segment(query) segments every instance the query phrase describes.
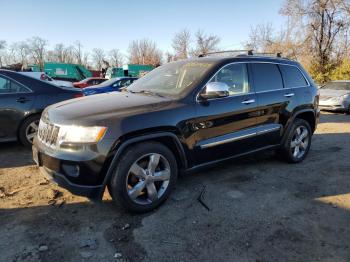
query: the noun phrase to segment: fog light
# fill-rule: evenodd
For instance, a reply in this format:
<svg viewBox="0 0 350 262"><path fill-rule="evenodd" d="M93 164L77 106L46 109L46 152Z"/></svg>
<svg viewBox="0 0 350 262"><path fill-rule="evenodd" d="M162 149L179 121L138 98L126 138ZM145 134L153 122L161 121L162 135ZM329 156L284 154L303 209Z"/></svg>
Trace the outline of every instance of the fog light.
<svg viewBox="0 0 350 262"><path fill-rule="evenodd" d="M62 164L62 168L66 175L73 177L78 177L79 175L79 167L78 165L70 164Z"/></svg>

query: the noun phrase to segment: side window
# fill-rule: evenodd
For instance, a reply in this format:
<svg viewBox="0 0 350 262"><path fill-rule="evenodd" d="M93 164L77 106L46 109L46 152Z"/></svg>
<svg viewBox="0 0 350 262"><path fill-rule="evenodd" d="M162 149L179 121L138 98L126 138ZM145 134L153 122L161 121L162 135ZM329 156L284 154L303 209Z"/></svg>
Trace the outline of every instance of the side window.
<svg viewBox="0 0 350 262"><path fill-rule="evenodd" d="M125 80L122 80L120 86L121 87L125 87L131 84L129 79Z"/></svg>
<svg viewBox="0 0 350 262"><path fill-rule="evenodd" d="M121 81L118 81L116 82L111 86L116 87L120 87Z"/></svg>
<svg viewBox="0 0 350 262"><path fill-rule="evenodd" d="M269 91L275 90L283 88L283 84L281 74L277 65L268 63L252 63L251 65L253 77L253 81L255 89L256 92Z"/></svg>
<svg viewBox="0 0 350 262"><path fill-rule="evenodd" d="M9 80L8 80L4 78L0 77L0 94L3 93L10 93L10 84Z"/></svg>
<svg viewBox="0 0 350 262"><path fill-rule="evenodd" d="M30 90L25 87L24 86L17 83L13 81L10 81L11 88L10 88L12 93L19 93L30 92Z"/></svg>
<svg viewBox="0 0 350 262"><path fill-rule="evenodd" d="M286 88L289 88L306 86L308 85L304 77L298 68L294 66L283 65L279 65Z"/></svg>
<svg viewBox="0 0 350 262"><path fill-rule="evenodd" d="M229 87L229 93L230 95L234 95L244 93L248 93L249 91L249 86L247 68L246 64L240 64L235 64L229 65L221 69L214 77L211 81L212 82L221 82L226 83Z"/></svg>

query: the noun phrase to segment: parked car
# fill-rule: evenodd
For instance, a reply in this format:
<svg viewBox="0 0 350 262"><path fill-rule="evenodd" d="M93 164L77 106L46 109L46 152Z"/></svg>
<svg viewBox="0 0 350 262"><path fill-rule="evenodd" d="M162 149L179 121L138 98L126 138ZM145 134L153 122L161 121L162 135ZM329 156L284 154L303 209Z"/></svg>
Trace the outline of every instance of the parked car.
<svg viewBox="0 0 350 262"><path fill-rule="evenodd" d="M251 55L241 55L233 57L206 57L169 63L155 69L128 87L126 92L116 92L85 97L79 100L62 102L47 108L41 118L38 135L34 141L33 158L45 175L67 189L76 194L101 199L106 186L113 199L128 209L135 212L145 212L154 209L167 199L176 182L178 173L194 170L221 161L268 149L276 149L288 162L295 163L303 161L309 152L312 136L319 120L318 99L318 89L299 63L287 59L262 57Z"/></svg>
<svg viewBox="0 0 350 262"><path fill-rule="evenodd" d="M46 74L47 73L41 72L18 72L18 73L35 78L40 80L45 81L51 82L51 84L53 84L57 86L66 87L73 87L73 83L68 81L60 80L55 80Z"/></svg>
<svg viewBox="0 0 350 262"><path fill-rule="evenodd" d="M139 78L126 77L122 77L120 78L113 78L101 83L101 84L89 87L83 89L83 94L86 96L95 94L111 92L118 91L122 88L124 88L128 86L138 79Z"/></svg>
<svg viewBox="0 0 350 262"><path fill-rule="evenodd" d="M68 99L83 96L80 90L73 88L58 87L47 82L36 79L16 72L5 70L0 70L0 142L18 140L25 146L30 146L37 131L41 112L49 105Z"/></svg>
<svg viewBox="0 0 350 262"><path fill-rule="evenodd" d="M74 82L73 85L74 87L79 88L84 88L90 86L97 85L107 80L108 79L97 77L90 77L78 82Z"/></svg>
<svg viewBox="0 0 350 262"><path fill-rule="evenodd" d="M320 88L320 97L319 106L321 110L337 111L344 112L350 115L350 80L343 80L341 81L333 81L328 83Z"/></svg>

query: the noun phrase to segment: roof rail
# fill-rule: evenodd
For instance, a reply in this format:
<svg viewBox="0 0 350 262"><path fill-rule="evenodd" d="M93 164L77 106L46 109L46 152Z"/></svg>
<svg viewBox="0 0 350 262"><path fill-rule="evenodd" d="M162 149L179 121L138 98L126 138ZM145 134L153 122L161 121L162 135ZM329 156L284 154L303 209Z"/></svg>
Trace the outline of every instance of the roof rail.
<svg viewBox="0 0 350 262"><path fill-rule="evenodd" d="M237 54L238 52L240 56L242 53L246 53L246 55L253 55L253 50L227 50L225 51L217 51L213 52L205 53L198 55L198 57L204 57L212 55L224 54L231 53L235 53Z"/></svg>
<svg viewBox="0 0 350 262"><path fill-rule="evenodd" d="M272 53L254 53L253 50L249 49L251 50L233 50L221 51L211 52L203 54L198 55L198 57L204 57L214 55L226 54L231 53L237 53L233 56L242 56L247 55L251 56L255 55L262 56L266 56L282 58L282 52ZM240 54L237 54L238 52Z"/></svg>

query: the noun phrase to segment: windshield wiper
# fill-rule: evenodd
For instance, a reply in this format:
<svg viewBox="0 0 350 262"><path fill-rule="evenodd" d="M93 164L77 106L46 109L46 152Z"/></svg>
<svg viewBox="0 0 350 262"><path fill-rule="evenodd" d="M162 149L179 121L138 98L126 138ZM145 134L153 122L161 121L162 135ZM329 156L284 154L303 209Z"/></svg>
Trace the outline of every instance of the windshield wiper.
<svg viewBox="0 0 350 262"><path fill-rule="evenodd" d="M157 96L162 97L166 97L163 95L159 94L159 93L147 90L136 90L138 91L131 90L127 90L132 93L137 93L148 94Z"/></svg>

